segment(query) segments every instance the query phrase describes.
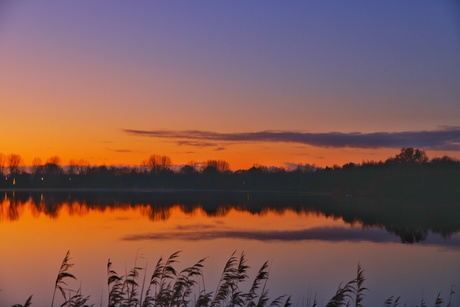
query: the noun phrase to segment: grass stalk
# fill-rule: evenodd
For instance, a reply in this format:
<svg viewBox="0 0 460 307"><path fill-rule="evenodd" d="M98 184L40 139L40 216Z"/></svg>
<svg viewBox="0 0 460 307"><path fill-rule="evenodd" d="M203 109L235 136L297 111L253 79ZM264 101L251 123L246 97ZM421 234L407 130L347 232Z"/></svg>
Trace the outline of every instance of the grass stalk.
<svg viewBox="0 0 460 307"><path fill-rule="evenodd" d="M270 302L268 293L267 284L269 276L269 266L267 261L260 267L247 293L241 290L240 283L247 281L249 267L246 263L246 258L243 252L238 259L234 252L226 262L215 292L206 292L202 270L205 258L198 261L193 265L185 268L178 272L175 267L180 252L174 252L164 263L162 257L158 260L146 289L146 284L148 260L144 268L137 266L137 255L133 269L126 271L124 276L118 276L109 258L107 265L107 286L108 294L107 301L108 307L167 307L184 307L188 306L205 307L237 306L246 307L292 307L291 296L281 295ZM358 262L356 277L344 285L340 285L334 295L327 303L325 307L343 307L347 306L364 307L364 293L369 290L364 286L365 280L364 271ZM70 261L70 253L68 250L61 264L55 284L51 305L54 307L57 291L61 292L65 302L60 307L91 307L87 303L91 296L83 296L81 286L75 291L65 287L67 279L76 279L74 275L68 272L73 265ZM391 296L384 301L383 307L398 307L400 303L400 297ZM441 307L446 303L439 292L434 303L434 307ZM452 298L456 291L451 287L446 307L452 307ZM23 305L16 304L11 307L29 307L33 304L31 295ZM318 307L316 293L313 301L307 300L307 307ZM140 269L145 271L140 292L138 282ZM427 307L423 294L420 303L417 307ZM200 279L203 283L203 290L201 290Z"/></svg>
<svg viewBox="0 0 460 307"><path fill-rule="evenodd" d="M70 251L67 251L67 252L60 267L56 280L51 303L51 307L53 307L56 294L56 291L59 289L65 301L66 299L65 289L62 287L67 284L65 280L65 279L69 278L76 279L76 277L67 271L74 265L70 262Z"/></svg>

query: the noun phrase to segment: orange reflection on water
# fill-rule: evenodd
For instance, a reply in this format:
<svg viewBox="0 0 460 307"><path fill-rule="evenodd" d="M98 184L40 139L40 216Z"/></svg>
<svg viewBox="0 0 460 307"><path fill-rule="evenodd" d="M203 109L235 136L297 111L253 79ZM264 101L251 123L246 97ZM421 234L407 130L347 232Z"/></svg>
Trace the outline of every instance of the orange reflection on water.
<svg viewBox="0 0 460 307"><path fill-rule="evenodd" d="M394 285L409 285L417 291L433 276L440 276L446 280L448 286L459 281L458 269L459 249L442 250L435 246L402 245L391 241L374 241L341 239L329 241L323 236L309 236L308 231L321 228L346 230L351 228L342 219L335 219L307 211L288 209L264 209L256 213L250 212L241 207L222 207L210 213L201 207L188 207L180 205L160 206L137 204L96 205L79 202L64 202L57 204L41 196L35 201L18 201L11 197L0 202L0 239L3 249L0 255L0 302L6 306L24 302L33 293L33 305L40 306L50 305L56 274L65 252L70 249L74 266L71 271L79 280L68 284L74 289L81 287L84 295L91 295L92 303L105 305L106 293L106 270L107 258L111 259L119 274L132 267L136 253L139 249L141 266L158 260L160 256L166 256L181 249L180 268L192 264L203 257L207 257L204 270L208 286L215 286L223 265L233 251L246 251L253 274L264 261L272 260L273 265L270 286L274 294L290 293L300 295L311 285L318 291L319 297L329 297L339 283L353 276L356 263L360 262L369 274L369 286L373 289L380 289ZM292 240L285 240L277 234L305 231L308 235ZM390 288L381 297L400 293ZM389 280L393 283L377 284L378 280ZM428 289L445 290L437 284ZM406 269L406 273L401 275L401 267ZM412 275L411 281L404 281ZM377 298L379 304L383 298Z"/></svg>
<svg viewBox="0 0 460 307"><path fill-rule="evenodd" d="M187 210L182 205L174 205L170 207L153 207L145 205L126 205L98 207L76 202L59 204L56 208L51 208L43 202L37 203L27 202L19 203L7 199L2 202L0 208L0 237L5 246L13 246L20 252L28 253L29 249L46 254L50 250L57 250L55 257L61 255L62 251L70 249L101 250L101 241L105 250L120 248L120 243L140 246L146 244L141 241L156 239L171 240L188 240L226 238L227 233L260 233L266 231L273 231L277 232L322 227L349 227L341 220L335 220L313 213L303 212L299 213L289 209L279 211L269 210L264 210L259 213L252 213L239 208L218 209L216 213L211 214L199 207ZM132 248L131 253L137 248Z"/></svg>
<svg viewBox="0 0 460 307"><path fill-rule="evenodd" d="M77 202L64 202L57 205L48 202L42 197L39 202L26 201L22 203L11 198L6 198L0 204L0 240L4 249L0 256L0 278L1 300L12 304L20 302L27 295L34 294L34 301L39 305L49 302L56 273L65 251L70 250L73 258L78 259L74 271L79 280L84 280L83 291L94 296L99 296L105 282L105 268L107 259L111 258L116 264L123 264L128 259L132 259L139 248L153 258L178 250L183 250L190 257L185 262L191 262L203 257L212 256L222 262L234 249L249 250L249 246L240 239L231 238L226 241L225 234L206 241L187 240L189 234L197 234L205 238L210 234L228 231L236 231L261 232L268 229L277 231L328 225L345 226L342 221L335 221L309 213L298 213L288 209L278 211L264 210L260 213L251 213L240 208L222 208L211 214L199 207L188 209L180 205L175 205L168 207L153 207L146 205L121 204L114 206L98 206ZM256 259L264 257L253 251L252 256ZM219 267L211 263L207 266L212 270ZM125 239L141 235L140 239ZM152 235L158 235L159 240L152 239ZM31 276L25 281L24 276Z"/></svg>
<svg viewBox="0 0 460 307"><path fill-rule="evenodd" d="M124 233L130 230L140 229L176 231L188 229L198 225L204 228L208 226L219 230L235 228L239 229L262 230L273 229L282 230L305 229L319 227L349 227L340 219L332 219L320 214L309 212L296 212L291 209L287 208L281 210L265 209L257 213L252 213L242 208L234 207L221 207L214 213L209 213L198 206L190 210L178 204L168 207L155 207L139 204L122 204L114 206L90 206L80 202L63 202L50 209L43 200L36 204L30 201L24 202L16 202L12 199L7 198L0 204L0 222L13 222L21 224L20 231L13 232L16 235L26 231L31 228L35 228L39 225L42 230L54 227L57 223L63 226L59 235L64 234L67 229L78 229L83 236L102 225L106 228L113 228L109 226L112 222L123 223L124 227L120 230ZM289 221L281 224L280 220Z"/></svg>

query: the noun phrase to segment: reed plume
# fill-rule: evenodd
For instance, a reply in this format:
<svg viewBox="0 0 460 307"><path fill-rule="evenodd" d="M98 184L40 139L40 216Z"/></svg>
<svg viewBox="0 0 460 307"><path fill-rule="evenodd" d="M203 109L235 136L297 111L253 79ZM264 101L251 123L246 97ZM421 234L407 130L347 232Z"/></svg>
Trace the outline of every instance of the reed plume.
<svg viewBox="0 0 460 307"><path fill-rule="evenodd" d="M395 307L399 306L399 304L400 296L399 296L395 299L394 300L394 296L390 296L384 303L384 307Z"/></svg>
<svg viewBox="0 0 460 307"><path fill-rule="evenodd" d="M268 261L262 264L247 293L241 289L240 284L248 279L248 271L250 267L246 264L246 257L243 252L238 258L233 252L224 267L215 291L207 292L204 283L204 279L202 271L205 258L201 259L191 266L178 271L174 268L178 262L179 252L174 252L165 262L161 256L156 264L145 292L144 287L146 278L147 264L144 269L136 265L137 257L133 268L121 276L113 269L112 263L109 258L107 265L107 275L108 307L185 307L189 306L202 307L219 307L228 306L251 307L292 307L291 297L279 296L270 302L269 292L267 288L267 283L269 276L269 268ZM327 303L325 307L363 307L364 293L369 290L364 286L365 280L364 271L358 262L356 277L343 286L339 286L335 294ZM90 296L82 296L81 287L76 291L65 288L67 279L76 279L74 275L68 272L73 265L70 261L70 252L68 251L65 256L59 270L56 280L51 305L53 307L57 290L61 292L65 302L60 307L92 307L88 303ZM391 296L384 302L383 307L398 307L400 303L400 297ZM441 307L445 302L439 292L434 303L434 307ZM452 298L455 292L452 286L449 295L449 299L445 307L452 307ZM24 305L16 304L11 307L31 307L32 295L26 301ZM144 283L139 291L139 272L144 270ZM317 307L316 294L312 305L309 299L306 306ZM423 297L418 307L427 307ZM203 280L203 289L201 290L199 280ZM66 290L69 294L67 299ZM200 289L196 289L198 285Z"/></svg>
<svg viewBox="0 0 460 307"><path fill-rule="evenodd" d="M67 290L63 287L68 285L67 284L65 280L69 278L76 279L76 277L67 271L74 265L68 261L70 261L70 251L67 251L67 252L62 262L55 282L55 286L52 299L51 306L52 307L53 307L55 298L56 292L59 289L65 301L66 297L65 290Z"/></svg>
<svg viewBox="0 0 460 307"><path fill-rule="evenodd" d="M34 295L30 295L29 297L24 304L25 305L17 304L16 304L11 307L30 307L32 303L31 304L32 300L32 296Z"/></svg>

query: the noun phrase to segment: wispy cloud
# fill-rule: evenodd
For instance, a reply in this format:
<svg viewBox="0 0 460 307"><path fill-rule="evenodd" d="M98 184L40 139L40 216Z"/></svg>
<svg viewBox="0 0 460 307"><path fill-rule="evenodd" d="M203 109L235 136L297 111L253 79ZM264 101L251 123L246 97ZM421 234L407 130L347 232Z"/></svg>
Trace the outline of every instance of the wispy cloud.
<svg viewBox="0 0 460 307"><path fill-rule="evenodd" d="M347 133L337 132L315 133L292 131L275 131L271 130L255 132L229 133L221 133L208 131L194 130L185 130L181 131L169 130L142 130L124 129L125 134L138 135L155 138L163 138L171 140L176 140L179 145L204 146L216 146L218 142L274 142L297 143L319 147L332 148L341 148L345 147L358 148L390 148L413 147L436 150L451 150L455 151L460 150L460 127L444 127L437 130L409 131L397 132L385 132L363 133L359 132Z"/></svg>
<svg viewBox="0 0 460 307"><path fill-rule="evenodd" d="M395 242L399 241L396 237L384 231L377 229L369 229L365 231L357 228L325 228L321 227L311 229L291 230L280 231L276 230L256 231L226 230L218 230L212 227L178 227L177 231L161 233L152 233L133 235L122 238L129 241L146 240L170 240L175 239L195 241L227 238L263 241L296 241L311 240L334 241L362 241L385 242L391 241Z"/></svg>
<svg viewBox="0 0 460 307"><path fill-rule="evenodd" d="M138 151L134 151L129 149L119 149L105 148L109 151L119 153L135 153Z"/></svg>
<svg viewBox="0 0 460 307"><path fill-rule="evenodd" d="M346 228L338 227L320 227L308 229L290 230L278 230L250 231L230 229L224 230L211 225L191 225L189 226L180 226L176 227L175 231L167 232L160 232L130 235L122 238L123 240L130 241L155 240L175 240L196 241L220 239L230 239L251 240L268 242L273 241L308 241L313 240L317 241L340 242L361 242L365 241L370 242L400 242L401 239L396 235L377 228L363 229L355 227ZM418 244L425 244L445 246L456 248L460 248L460 237L453 237L447 242L443 237L432 234L424 241Z"/></svg>
<svg viewBox="0 0 460 307"><path fill-rule="evenodd" d="M130 153L134 151L127 149L117 149L105 148L109 151L120 153Z"/></svg>
<svg viewBox="0 0 460 307"><path fill-rule="evenodd" d="M177 141L177 144L180 145L184 145L198 147L213 147L218 145L215 143L208 142L199 140L180 140L182 141Z"/></svg>

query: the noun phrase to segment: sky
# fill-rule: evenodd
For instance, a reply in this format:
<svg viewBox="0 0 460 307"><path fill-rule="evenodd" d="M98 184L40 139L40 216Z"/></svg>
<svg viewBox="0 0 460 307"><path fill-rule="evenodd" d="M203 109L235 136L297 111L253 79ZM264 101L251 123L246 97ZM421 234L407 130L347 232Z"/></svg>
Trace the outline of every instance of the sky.
<svg viewBox="0 0 460 307"><path fill-rule="evenodd" d="M0 0L0 154L21 154L24 165L30 165L36 156L44 161L51 156L59 155L62 164L82 159L94 164L119 165L138 165L151 154L168 155L176 165L213 159L227 160L232 169L249 168L255 164L279 166L301 163L322 166L385 159L398 153L401 147L416 147L426 151L429 157L448 156L460 158L460 5L458 1L273 1L153 1L149 0L117 1Z"/></svg>

